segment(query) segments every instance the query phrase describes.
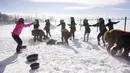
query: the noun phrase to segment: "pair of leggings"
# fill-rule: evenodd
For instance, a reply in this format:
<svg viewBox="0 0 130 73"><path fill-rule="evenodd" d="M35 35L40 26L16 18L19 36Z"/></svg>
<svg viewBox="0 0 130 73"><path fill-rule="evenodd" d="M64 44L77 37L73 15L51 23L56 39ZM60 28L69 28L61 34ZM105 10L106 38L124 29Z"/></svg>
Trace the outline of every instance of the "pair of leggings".
<svg viewBox="0 0 130 73"><path fill-rule="evenodd" d="M22 41L20 37L18 36L20 35L12 34L13 39L17 42L18 45L17 46L16 51L20 51L20 50L22 46Z"/></svg>
<svg viewBox="0 0 130 73"><path fill-rule="evenodd" d="M73 41L75 38L75 31L73 30L70 31L71 37L73 37Z"/></svg>
<svg viewBox="0 0 130 73"><path fill-rule="evenodd" d="M100 43L100 37L102 37L103 44L104 42L105 44L104 38L103 40L105 31L104 32L100 32L97 37L98 43Z"/></svg>

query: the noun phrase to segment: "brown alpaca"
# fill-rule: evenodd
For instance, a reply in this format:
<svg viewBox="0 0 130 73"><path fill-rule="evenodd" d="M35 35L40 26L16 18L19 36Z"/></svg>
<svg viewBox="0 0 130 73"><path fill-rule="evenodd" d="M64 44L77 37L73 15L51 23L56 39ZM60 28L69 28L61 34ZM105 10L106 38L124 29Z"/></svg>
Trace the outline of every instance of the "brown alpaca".
<svg viewBox="0 0 130 73"><path fill-rule="evenodd" d="M62 29L61 31L62 33L62 37L61 38L63 43L64 39L66 41L64 42L68 44L68 40L71 35L69 31L65 28L66 29Z"/></svg>
<svg viewBox="0 0 130 73"><path fill-rule="evenodd" d="M128 60L129 60L129 56L130 48L130 33L125 33L127 34L124 34L117 38L115 44L116 42L116 46L111 50L111 53L114 57L116 53L118 50L124 49L123 54L122 52L122 57Z"/></svg>
<svg viewBox="0 0 130 73"><path fill-rule="evenodd" d="M121 30L115 29L105 32L104 36L104 40L107 44L108 43L107 51L110 52L111 49L114 45L118 37L126 33L130 33L130 32L126 32Z"/></svg>
<svg viewBox="0 0 130 73"><path fill-rule="evenodd" d="M32 30L32 34L34 37L34 42L36 42L36 40L41 41L42 41L42 37L44 36L43 40L44 39L48 39L48 37L47 37L42 29L34 29Z"/></svg>

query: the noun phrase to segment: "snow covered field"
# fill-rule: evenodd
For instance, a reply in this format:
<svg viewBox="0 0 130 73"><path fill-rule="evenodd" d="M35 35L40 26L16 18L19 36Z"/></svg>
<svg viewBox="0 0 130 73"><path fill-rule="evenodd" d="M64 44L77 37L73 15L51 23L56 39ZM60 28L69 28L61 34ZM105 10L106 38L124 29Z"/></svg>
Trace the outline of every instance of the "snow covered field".
<svg viewBox="0 0 130 73"><path fill-rule="evenodd" d="M96 39L98 32L97 33L97 28L93 27L91 27L91 31L90 35L89 42L83 42L84 27L83 26L81 30L79 30L80 28L77 24L76 39L74 40L69 40L69 46L67 45L46 45L46 42L33 42L33 38L31 34L31 29L32 31L33 27L32 25L30 28L24 28L20 36L22 39L24 44L28 46L26 50L22 51L24 52L20 54L19 55L15 54L16 43L13 39L11 35L12 30L14 29L15 25L3 25L1 26L0 27L0 73L130 73L130 64L120 61L112 57L106 52L105 48L101 47L97 45L97 39ZM39 54L39 58L37 62L41 63L40 64L40 68L34 71L32 70L30 70L30 64L26 62L26 57L31 54L35 54L33 53L37 53ZM58 41L61 41L60 37L60 27L56 27L51 30L52 37L50 38L55 39ZM124 29L124 21L119 22L121 23L115 25L114 27L118 29ZM130 21L128 21L127 24L127 30L130 31ZM44 29L44 23L40 23L40 28ZM93 21L88 23L93 24L97 22L95 21Z"/></svg>

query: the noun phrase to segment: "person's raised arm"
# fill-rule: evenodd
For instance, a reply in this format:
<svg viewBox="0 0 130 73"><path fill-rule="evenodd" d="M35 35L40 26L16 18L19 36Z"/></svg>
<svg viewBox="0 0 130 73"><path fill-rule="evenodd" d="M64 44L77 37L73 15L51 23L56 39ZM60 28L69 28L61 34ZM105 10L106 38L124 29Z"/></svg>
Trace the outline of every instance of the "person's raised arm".
<svg viewBox="0 0 130 73"><path fill-rule="evenodd" d="M109 26L109 23L108 23L104 26Z"/></svg>
<svg viewBox="0 0 130 73"><path fill-rule="evenodd" d="M66 25L70 26L72 25L68 24Z"/></svg>
<svg viewBox="0 0 130 73"><path fill-rule="evenodd" d="M35 24L34 21L33 23L27 24L23 24L23 27L29 27L34 24Z"/></svg>
<svg viewBox="0 0 130 73"><path fill-rule="evenodd" d="M57 25L58 26L62 25L61 24L61 23Z"/></svg>
<svg viewBox="0 0 130 73"><path fill-rule="evenodd" d="M116 24L120 22L121 21L116 21L118 22L112 22L112 24Z"/></svg>
<svg viewBox="0 0 130 73"><path fill-rule="evenodd" d="M99 22L98 23L91 25L88 26L95 26L93 27L99 26Z"/></svg>

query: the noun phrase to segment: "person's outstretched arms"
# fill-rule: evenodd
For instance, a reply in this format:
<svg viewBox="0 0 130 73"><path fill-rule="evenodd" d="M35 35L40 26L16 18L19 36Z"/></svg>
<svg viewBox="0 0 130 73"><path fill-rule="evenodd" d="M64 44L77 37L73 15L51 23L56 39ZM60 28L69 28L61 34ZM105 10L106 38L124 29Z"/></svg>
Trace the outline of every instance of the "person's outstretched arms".
<svg viewBox="0 0 130 73"><path fill-rule="evenodd" d="M35 22L28 24L23 24L23 27L30 27L31 25L35 25Z"/></svg>
<svg viewBox="0 0 130 73"><path fill-rule="evenodd" d="M99 23L95 23L97 24L89 25L90 26L95 26L93 27L99 26Z"/></svg>
<svg viewBox="0 0 130 73"><path fill-rule="evenodd" d="M62 25L60 24L56 25L58 26Z"/></svg>
<svg viewBox="0 0 130 73"><path fill-rule="evenodd" d="M68 24L66 25L70 26L72 25Z"/></svg>
<svg viewBox="0 0 130 73"><path fill-rule="evenodd" d="M92 25L88 25L91 26L96 25L94 24Z"/></svg>
<svg viewBox="0 0 130 73"><path fill-rule="evenodd" d="M109 26L109 23L108 23L104 26Z"/></svg>
<svg viewBox="0 0 130 73"><path fill-rule="evenodd" d="M120 22L121 21L116 21L118 22L112 22L112 24L116 24Z"/></svg>

